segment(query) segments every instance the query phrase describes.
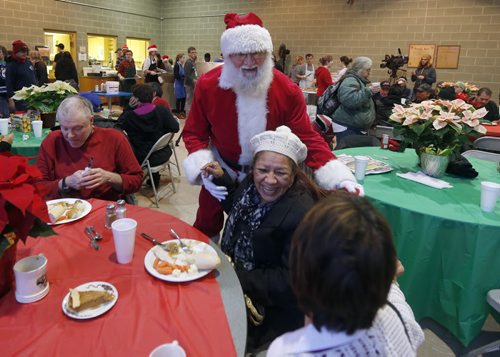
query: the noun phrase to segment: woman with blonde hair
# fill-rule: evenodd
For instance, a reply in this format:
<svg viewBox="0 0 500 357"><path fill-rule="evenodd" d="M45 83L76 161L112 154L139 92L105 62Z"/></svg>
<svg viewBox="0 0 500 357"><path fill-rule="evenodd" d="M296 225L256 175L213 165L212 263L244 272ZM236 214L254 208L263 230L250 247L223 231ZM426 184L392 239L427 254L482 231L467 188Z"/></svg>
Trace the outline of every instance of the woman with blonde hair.
<svg viewBox="0 0 500 357"><path fill-rule="evenodd" d="M35 71L35 75L38 82L39 87L40 86L49 82L48 77L47 67L45 63L43 61L40 54L38 50L33 50L29 52L29 56L34 66Z"/></svg>
<svg viewBox="0 0 500 357"><path fill-rule="evenodd" d="M412 72L411 80L415 83L414 87L414 91L422 84L427 84L431 86L436 82L436 71L432 64L432 59L431 55L422 55L421 59L417 69Z"/></svg>

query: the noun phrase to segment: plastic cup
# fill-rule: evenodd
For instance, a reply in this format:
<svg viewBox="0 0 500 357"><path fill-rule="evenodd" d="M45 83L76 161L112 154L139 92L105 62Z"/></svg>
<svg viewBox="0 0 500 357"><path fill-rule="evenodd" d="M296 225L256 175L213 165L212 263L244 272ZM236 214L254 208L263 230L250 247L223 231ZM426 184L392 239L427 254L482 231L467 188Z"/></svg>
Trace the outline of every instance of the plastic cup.
<svg viewBox="0 0 500 357"><path fill-rule="evenodd" d="M38 138L42 137L42 133L43 121L39 120L36 120L32 121L32 126L34 134L34 136Z"/></svg>
<svg viewBox="0 0 500 357"><path fill-rule="evenodd" d="M109 108L104 108L102 111L102 117L107 118L109 118L110 112Z"/></svg>
<svg viewBox="0 0 500 357"><path fill-rule="evenodd" d="M354 157L355 161L355 176L358 181L360 181L364 179L369 160L369 157L365 156L356 156Z"/></svg>
<svg viewBox="0 0 500 357"><path fill-rule="evenodd" d="M493 212L495 209L497 200L500 195L500 184L492 182L483 181L481 184L481 204L480 202L481 209L485 212Z"/></svg>
<svg viewBox="0 0 500 357"><path fill-rule="evenodd" d="M179 346L178 342L174 340L172 343L168 343L161 345L157 347L150 353L149 357L186 357L186 354L184 350L181 346Z"/></svg>
<svg viewBox="0 0 500 357"><path fill-rule="evenodd" d="M123 218L114 221L111 225L114 240L116 256L118 263L122 264L126 264L132 261L134 251L135 239L135 235L137 226L137 222L133 219L127 218Z"/></svg>
<svg viewBox="0 0 500 357"><path fill-rule="evenodd" d="M8 135L10 119L8 118L4 118L0 119L0 135Z"/></svg>
<svg viewBox="0 0 500 357"><path fill-rule="evenodd" d="M15 297L18 302L24 303L28 303L40 300L47 295L49 288L49 284L46 277L47 259L44 255L28 256L20 260L13 267L16 285Z"/></svg>

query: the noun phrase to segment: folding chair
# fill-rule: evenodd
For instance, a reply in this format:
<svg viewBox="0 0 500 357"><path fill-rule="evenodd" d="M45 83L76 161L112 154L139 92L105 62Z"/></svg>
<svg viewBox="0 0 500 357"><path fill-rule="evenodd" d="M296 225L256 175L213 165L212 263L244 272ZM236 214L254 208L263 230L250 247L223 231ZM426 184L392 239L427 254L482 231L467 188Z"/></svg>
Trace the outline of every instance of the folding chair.
<svg viewBox="0 0 500 357"><path fill-rule="evenodd" d="M181 176L181 172L176 151L176 145L174 144L174 140L172 139L169 144L170 147L172 151L174 159L175 162L169 161L169 162L177 168L177 173L178 171L179 176Z"/></svg>
<svg viewBox="0 0 500 357"><path fill-rule="evenodd" d="M475 149L491 152L498 153L500 153L500 138L498 137L486 136L479 138L475 140L473 144Z"/></svg>
<svg viewBox="0 0 500 357"><path fill-rule="evenodd" d="M491 161L498 163L500 162L500 153L493 153L485 151L477 150L468 150L464 152L463 151L462 156L469 158L470 157L484 160Z"/></svg>
<svg viewBox="0 0 500 357"><path fill-rule="evenodd" d="M153 179L153 173L157 173L166 168L167 168L171 178L172 190L174 194L176 191L175 184L172 177L170 166L170 161L168 160L161 164L153 167L150 164L149 158L153 153L162 149L169 145L172 141L174 133L167 133L158 139L158 140L153 146L144 160L141 165L145 175L144 180L145 180L149 177L151 182L155 198L155 204L158 209L159 207L158 201L164 197L158 198L159 194Z"/></svg>

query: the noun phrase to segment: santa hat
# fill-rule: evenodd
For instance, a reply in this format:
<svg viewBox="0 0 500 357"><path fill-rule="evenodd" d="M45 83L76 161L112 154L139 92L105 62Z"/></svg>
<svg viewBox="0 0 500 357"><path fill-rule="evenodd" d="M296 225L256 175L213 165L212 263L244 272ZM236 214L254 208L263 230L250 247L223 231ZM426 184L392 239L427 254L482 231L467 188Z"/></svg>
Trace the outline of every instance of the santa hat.
<svg viewBox="0 0 500 357"><path fill-rule="evenodd" d="M157 51L158 51L158 49L156 45L150 45L148 48L148 52Z"/></svg>
<svg viewBox="0 0 500 357"><path fill-rule="evenodd" d="M121 48L123 50L127 50L128 48L129 47L125 44L123 44Z"/></svg>
<svg viewBox="0 0 500 357"><path fill-rule="evenodd" d="M169 56L167 55L163 55L162 58L162 60L168 60L169 58Z"/></svg>
<svg viewBox="0 0 500 357"><path fill-rule="evenodd" d="M221 37L221 50L224 57L228 57L229 55L239 53L272 52L273 48L272 40L270 34L263 26L262 20L255 14L251 12L245 15L239 15L235 13L230 13L225 15L224 21L226 24L226 28Z"/></svg>
<svg viewBox="0 0 500 357"><path fill-rule="evenodd" d="M20 40L17 40L12 43L12 52L15 54L22 50L28 51L28 47L27 44Z"/></svg>

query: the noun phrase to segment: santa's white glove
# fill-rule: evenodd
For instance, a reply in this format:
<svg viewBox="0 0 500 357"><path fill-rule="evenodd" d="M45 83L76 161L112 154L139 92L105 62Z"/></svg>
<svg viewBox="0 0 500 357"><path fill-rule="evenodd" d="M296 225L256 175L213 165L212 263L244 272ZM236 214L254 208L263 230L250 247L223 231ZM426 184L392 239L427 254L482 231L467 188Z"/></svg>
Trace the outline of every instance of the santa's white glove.
<svg viewBox="0 0 500 357"><path fill-rule="evenodd" d="M342 188L351 193L354 193L362 197L364 196L364 190L363 186L355 182L347 180L343 180L338 186L338 188L342 189Z"/></svg>
<svg viewBox="0 0 500 357"><path fill-rule="evenodd" d="M210 175L207 177L203 177L205 176L201 175L203 183L203 185L207 191L219 201L219 202L225 199L228 194L227 188L223 186L218 186L214 183L212 181L214 176Z"/></svg>

